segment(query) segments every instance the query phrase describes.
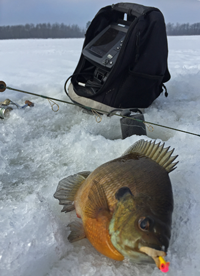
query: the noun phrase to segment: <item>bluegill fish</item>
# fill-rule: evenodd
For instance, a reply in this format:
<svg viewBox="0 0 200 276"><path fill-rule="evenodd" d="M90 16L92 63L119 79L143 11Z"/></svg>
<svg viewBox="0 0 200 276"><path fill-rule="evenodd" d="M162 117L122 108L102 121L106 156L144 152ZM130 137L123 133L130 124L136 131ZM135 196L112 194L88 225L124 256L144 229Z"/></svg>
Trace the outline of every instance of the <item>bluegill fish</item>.
<svg viewBox="0 0 200 276"><path fill-rule="evenodd" d="M163 258L166 254L169 244L171 233L171 226L173 207L173 197L171 183L168 175L175 167L178 162L173 163L177 156L172 156L173 150L169 151L169 147L164 149L164 144L140 140L132 146L120 157L104 164L100 166L92 172L85 171L68 177L60 181L54 196L59 200L59 204L64 205L62 212L68 212L75 209L77 216L82 219L82 223L75 222L70 224L71 232L68 239L72 242L82 239L86 237L99 252L110 258L120 261L127 257L139 263L144 262L151 262L155 261L156 265L160 268Z"/></svg>

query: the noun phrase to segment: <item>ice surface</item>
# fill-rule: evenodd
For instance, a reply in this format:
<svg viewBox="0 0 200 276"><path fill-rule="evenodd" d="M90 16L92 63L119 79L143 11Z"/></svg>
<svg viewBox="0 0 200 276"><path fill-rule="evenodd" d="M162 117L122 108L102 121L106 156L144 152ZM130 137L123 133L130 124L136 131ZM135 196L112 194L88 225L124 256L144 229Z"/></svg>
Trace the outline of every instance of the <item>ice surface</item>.
<svg viewBox="0 0 200 276"><path fill-rule="evenodd" d="M133 136L121 141L119 118L115 117L109 118L104 117L101 123L97 124L94 117L84 113L78 107L59 103L59 112L53 112L47 100L7 90L0 94L0 102L8 98L22 105L28 99L35 103L34 108L12 111L9 119L1 120L0 145L0 252L0 275L41 276L67 275L82 276L159 275L163 275L156 267L147 265L136 265L127 261L121 262L112 261L97 252L86 239L70 245L67 239L69 231L66 225L75 218L74 212L67 214L60 213L61 207L53 197L58 181L64 177L85 170L92 170L103 163L121 155L127 148L141 137ZM200 156L199 137L162 129L157 130L158 137L166 141L166 145L174 147L179 161L177 169L170 174L173 187L175 206L173 215L172 234L167 260L171 263L168 275L179 276L195 276L200 275L199 257L200 251L200 180ZM10 40L0 41L0 55L1 73L0 78L9 86L52 97L68 100L62 89L66 78L72 74L80 56L83 40L79 39L40 40ZM178 128L200 134L200 36L189 37L169 37L169 68L173 78L167 84L169 95L167 99L162 95L145 111L145 120Z"/></svg>

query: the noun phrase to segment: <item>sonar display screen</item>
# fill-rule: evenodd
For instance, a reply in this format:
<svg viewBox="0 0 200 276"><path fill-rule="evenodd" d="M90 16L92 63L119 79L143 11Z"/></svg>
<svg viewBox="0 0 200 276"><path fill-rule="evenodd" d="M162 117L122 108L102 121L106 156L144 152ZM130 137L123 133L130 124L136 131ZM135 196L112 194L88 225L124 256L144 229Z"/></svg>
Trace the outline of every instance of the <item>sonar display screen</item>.
<svg viewBox="0 0 200 276"><path fill-rule="evenodd" d="M115 29L111 27L96 41L95 41L93 45L90 46L89 50L93 52L99 56L102 57L119 41L125 36L125 33L119 30Z"/></svg>

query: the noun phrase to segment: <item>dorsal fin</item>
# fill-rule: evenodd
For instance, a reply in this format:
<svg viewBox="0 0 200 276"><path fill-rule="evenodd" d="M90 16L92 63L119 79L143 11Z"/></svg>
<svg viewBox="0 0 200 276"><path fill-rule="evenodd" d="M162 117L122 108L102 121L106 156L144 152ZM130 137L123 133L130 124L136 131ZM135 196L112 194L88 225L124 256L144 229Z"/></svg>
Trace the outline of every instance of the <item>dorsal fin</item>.
<svg viewBox="0 0 200 276"><path fill-rule="evenodd" d="M164 168L168 173L174 170L177 167L175 167L178 162L174 163L173 162L178 156L179 155L174 156L171 156L174 151L174 149L170 151L169 150L170 147L164 148L164 142L162 145L161 143L155 144L155 140L152 144L152 141L148 141L140 140L135 143L129 148L125 152L122 156L124 156L131 153L137 153L145 156L150 158Z"/></svg>
<svg viewBox="0 0 200 276"><path fill-rule="evenodd" d="M109 211L108 203L107 200L105 192L102 185L99 184L95 182L92 186L88 196L88 200L86 205L85 208L85 213L88 217L93 218L97 218L99 211L101 211L105 210Z"/></svg>

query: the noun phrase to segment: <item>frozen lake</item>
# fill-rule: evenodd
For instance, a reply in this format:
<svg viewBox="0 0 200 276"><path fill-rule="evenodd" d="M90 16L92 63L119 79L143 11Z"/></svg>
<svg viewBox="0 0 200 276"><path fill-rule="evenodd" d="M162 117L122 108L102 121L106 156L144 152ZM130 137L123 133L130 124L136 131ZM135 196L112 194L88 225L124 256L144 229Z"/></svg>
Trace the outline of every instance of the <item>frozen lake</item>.
<svg viewBox="0 0 200 276"><path fill-rule="evenodd" d="M8 98L22 106L27 99L35 103L33 108L12 111L9 119L1 120L0 147L0 276L11 276L59 276L90 276L163 275L157 268L146 265L135 265L127 261L121 262L113 261L98 253L87 240L80 241L73 245L68 242L67 237L70 232L66 225L76 217L74 212L66 214L60 212L61 208L53 197L59 180L69 175L85 170L91 171L103 163L120 156L128 147L141 138L151 139L147 137L132 136L124 140L120 139L120 126L118 117L108 118L104 116L101 123L97 124L94 117L84 113L77 107L59 103L59 112L53 112L47 100L8 90L0 94L0 102ZM199 257L200 251L200 168L200 137L162 129L158 129L158 141L165 140L167 145L175 149L179 162L177 169L170 174L174 196L174 206L171 243L169 247L167 259L170 263L169 276L195 276L200 275ZM49 40L0 40L0 56L1 72L0 77L8 86L64 100L68 100L63 90L64 82L73 72L79 59L83 42L83 39L67 39ZM145 112L145 120L200 134L200 36L183 37L168 37L169 49L169 68L172 79L166 84L169 94L168 99L161 95Z"/></svg>

